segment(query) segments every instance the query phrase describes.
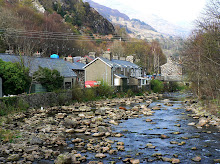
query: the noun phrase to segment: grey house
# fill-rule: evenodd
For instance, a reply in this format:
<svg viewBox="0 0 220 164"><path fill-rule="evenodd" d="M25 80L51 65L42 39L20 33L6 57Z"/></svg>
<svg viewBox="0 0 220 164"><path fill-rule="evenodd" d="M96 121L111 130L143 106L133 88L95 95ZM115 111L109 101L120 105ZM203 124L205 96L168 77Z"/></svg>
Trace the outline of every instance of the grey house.
<svg viewBox="0 0 220 164"><path fill-rule="evenodd" d="M25 66L29 68L30 70L30 76L32 76L34 72L38 70L39 68L39 66L44 68L55 69L59 71L61 76L65 77L64 78L64 80L63 85L65 89L69 89L70 88L75 84L77 76L75 72L73 70L79 67L76 64L65 61L62 59L53 59L49 58L33 57L23 56L4 54L0 54L0 59L7 62L20 62L21 60L21 58L24 62ZM43 87L42 89L42 86L36 83L35 88L33 88L32 92L38 92L45 91Z"/></svg>
<svg viewBox="0 0 220 164"><path fill-rule="evenodd" d="M3 95L2 90L2 78L0 76L0 97L4 96Z"/></svg>
<svg viewBox="0 0 220 164"><path fill-rule="evenodd" d="M91 62L84 66L85 72L85 81L98 81L102 80L106 82L108 85L117 87L121 87L129 85L133 86L131 85L138 86L138 80L141 76L142 69L138 66L135 64L128 61L122 60L110 59L102 57L97 57L99 58L96 58Z"/></svg>

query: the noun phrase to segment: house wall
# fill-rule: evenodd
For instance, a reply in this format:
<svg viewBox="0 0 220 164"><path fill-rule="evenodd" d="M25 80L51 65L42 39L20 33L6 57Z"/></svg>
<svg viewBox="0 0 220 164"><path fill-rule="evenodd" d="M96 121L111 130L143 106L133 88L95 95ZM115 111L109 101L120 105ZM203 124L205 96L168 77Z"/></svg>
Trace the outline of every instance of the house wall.
<svg viewBox="0 0 220 164"><path fill-rule="evenodd" d="M91 81L96 80L94 81L100 80L104 80L102 81L107 82L108 85L112 85L112 77L111 70L112 72L111 68L100 60L97 60L85 68L85 81Z"/></svg>
<svg viewBox="0 0 220 164"><path fill-rule="evenodd" d="M131 77L129 79L129 85L137 85L138 87L138 79Z"/></svg>
<svg viewBox="0 0 220 164"><path fill-rule="evenodd" d="M77 75L76 82L81 86L79 87L84 88L85 84L85 71L83 70L74 70L74 71Z"/></svg>
<svg viewBox="0 0 220 164"><path fill-rule="evenodd" d="M2 91L2 78L0 76L0 97L2 97L3 96Z"/></svg>
<svg viewBox="0 0 220 164"><path fill-rule="evenodd" d="M76 77L65 77L64 80L64 89L68 89L72 88L72 87L76 82Z"/></svg>

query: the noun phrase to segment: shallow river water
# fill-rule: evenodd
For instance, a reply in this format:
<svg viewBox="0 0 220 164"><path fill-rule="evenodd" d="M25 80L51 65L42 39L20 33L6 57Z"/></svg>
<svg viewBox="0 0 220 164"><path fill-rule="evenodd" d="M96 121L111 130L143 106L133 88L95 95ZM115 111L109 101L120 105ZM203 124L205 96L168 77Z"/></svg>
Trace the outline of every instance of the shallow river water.
<svg viewBox="0 0 220 164"><path fill-rule="evenodd" d="M149 162L154 163L171 163L169 162L165 162L151 155L158 153L162 154L163 157L172 158L176 158L180 159L181 163L197 163L191 160L194 156L201 156L201 163L208 164L214 163L213 160L220 158L220 134L218 130L214 127L209 127L201 129L198 129L194 126L189 126L188 123L193 122L197 122L199 121L188 116L189 112L186 112L182 104L181 97L177 95L173 94L166 97L170 99L173 106L167 106L163 105L163 101L159 100L152 103L149 107L152 107L161 104L161 110L156 110L153 116L144 116L140 118L136 118L132 119L124 120L117 126L113 126L113 132L121 132L124 136L120 138L111 137L110 140L114 140L118 142L125 142L125 151L121 152L120 151L115 155L107 155L107 157L101 160L105 163L108 163L114 161L117 163L123 163L123 159L130 158L139 159L141 163L145 163ZM90 153L86 153L88 162L90 160L98 161L94 157L95 154ZM156 147L154 149L150 149L145 146L149 143ZM170 138L163 139L159 138L163 134ZM170 144L176 142L180 143L186 142L182 145L174 144ZM146 122L145 119L151 119L153 122ZM179 134L172 134L175 132L179 132ZM196 147L196 150L192 150L193 147ZM117 147L116 142L113 146Z"/></svg>

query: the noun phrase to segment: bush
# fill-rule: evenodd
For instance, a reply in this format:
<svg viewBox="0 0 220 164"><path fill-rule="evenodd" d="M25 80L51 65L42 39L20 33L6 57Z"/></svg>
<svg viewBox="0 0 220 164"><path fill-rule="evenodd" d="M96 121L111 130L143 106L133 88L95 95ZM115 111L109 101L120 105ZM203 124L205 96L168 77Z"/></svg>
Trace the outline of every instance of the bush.
<svg viewBox="0 0 220 164"><path fill-rule="evenodd" d="M153 92L158 93L162 92L164 88L163 82L158 80L151 80L151 90L152 88Z"/></svg>
<svg viewBox="0 0 220 164"><path fill-rule="evenodd" d="M96 96L101 97L109 97L113 95L114 93L114 89L106 83L102 81L100 85L94 88L96 92Z"/></svg>
<svg viewBox="0 0 220 164"><path fill-rule="evenodd" d="M93 88L88 88L86 89L85 90L85 94L84 94L86 102L87 101L89 101L97 99L96 98L95 89Z"/></svg>
<svg viewBox="0 0 220 164"><path fill-rule="evenodd" d="M17 97L4 97L6 98L1 98L0 101L0 116L2 116L6 115L10 113L22 111L26 111L29 107L29 105L26 101L21 98Z"/></svg>

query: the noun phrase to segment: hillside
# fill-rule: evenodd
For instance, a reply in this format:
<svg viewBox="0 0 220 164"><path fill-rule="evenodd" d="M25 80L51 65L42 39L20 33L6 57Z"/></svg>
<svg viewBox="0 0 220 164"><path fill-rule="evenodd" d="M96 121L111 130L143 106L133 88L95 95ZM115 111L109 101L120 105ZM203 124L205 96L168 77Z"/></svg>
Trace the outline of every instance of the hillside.
<svg viewBox="0 0 220 164"><path fill-rule="evenodd" d="M0 52L5 52L6 49L11 49L16 53L21 53L30 55L37 51L42 52L43 56L53 53L59 53L65 56L70 55L84 55L86 48L88 52L92 49L98 49L99 45L93 36L95 33L97 37L108 35L114 35L115 31L114 27L107 19L102 16L87 3L84 3L80 0L65 0L61 1L57 0L22 0L24 1L16 0L11 1L0 1L0 37ZM84 40L87 42L82 42Z"/></svg>
<svg viewBox="0 0 220 164"><path fill-rule="evenodd" d="M161 37L161 33L158 33L153 27L138 19L130 19L127 15L122 13L119 11L99 4L94 2L91 0L85 0L83 1L87 2L96 10L102 15L115 25L120 25L120 26L125 28L131 37L133 37L141 39L146 39L150 40Z"/></svg>

